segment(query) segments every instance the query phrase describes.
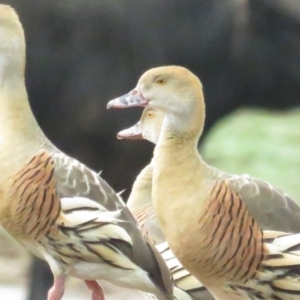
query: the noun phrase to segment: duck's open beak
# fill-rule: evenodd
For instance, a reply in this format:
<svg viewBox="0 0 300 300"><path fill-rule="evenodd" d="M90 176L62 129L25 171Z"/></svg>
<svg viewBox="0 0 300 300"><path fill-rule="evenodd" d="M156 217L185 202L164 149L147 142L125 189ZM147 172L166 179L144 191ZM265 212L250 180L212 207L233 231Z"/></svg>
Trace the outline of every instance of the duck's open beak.
<svg viewBox="0 0 300 300"><path fill-rule="evenodd" d="M118 133L117 136L118 139L123 139L138 140L142 140L143 138L141 129L140 124L140 122L138 122L138 123L131 127L123 130Z"/></svg>
<svg viewBox="0 0 300 300"><path fill-rule="evenodd" d="M137 107L144 107L147 105L149 101L144 98L140 88L137 87L129 93L117 98L112 100L108 102L107 107L107 109L114 108L118 108Z"/></svg>

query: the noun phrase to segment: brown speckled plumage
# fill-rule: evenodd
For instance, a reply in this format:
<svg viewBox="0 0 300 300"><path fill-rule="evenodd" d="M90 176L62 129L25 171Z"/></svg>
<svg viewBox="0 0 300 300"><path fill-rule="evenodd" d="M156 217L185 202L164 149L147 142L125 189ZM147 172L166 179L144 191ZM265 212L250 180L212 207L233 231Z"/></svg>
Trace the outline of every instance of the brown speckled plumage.
<svg viewBox="0 0 300 300"><path fill-rule="evenodd" d="M61 205L56 193L56 183L54 179L54 162L49 154L44 151L33 157L29 163L23 167L16 175L9 179L5 186L7 200L9 204L6 211L2 210L1 217L4 227L13 235L20 237L27 237L39 242L46 236L56 236L58 229L59 218L61 211ZM7 217L5 218L2 217L3 212ZM64 223L62 219L60 223Z"/></svg>

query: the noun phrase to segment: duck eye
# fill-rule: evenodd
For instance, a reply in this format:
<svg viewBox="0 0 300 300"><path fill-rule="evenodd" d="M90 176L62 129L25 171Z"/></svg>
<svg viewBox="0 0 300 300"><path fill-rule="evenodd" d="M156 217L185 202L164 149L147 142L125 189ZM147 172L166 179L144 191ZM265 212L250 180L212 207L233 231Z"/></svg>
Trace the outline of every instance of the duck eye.
<svg viewBox="0 0 300 300"><path fill-rule="evenodd" d="M154 116L154 113L152 111L148 111L150 112L147 112L147 118L150 119Z"/></svg>
<svg viewBox="0 0 300 300"><path fill-rule="evenodd" d="M158 80L157 78L155 82L157 83L155 84L164 85L166 82L166 80L162 78L158 78Z"/></svg>

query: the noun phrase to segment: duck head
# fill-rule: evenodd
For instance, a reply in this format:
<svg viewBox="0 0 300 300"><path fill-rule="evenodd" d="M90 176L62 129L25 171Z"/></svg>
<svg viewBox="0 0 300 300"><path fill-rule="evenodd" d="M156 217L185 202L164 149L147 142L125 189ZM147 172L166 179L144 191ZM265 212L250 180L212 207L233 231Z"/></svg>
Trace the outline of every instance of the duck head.
<svg viewBox="0 0 300 300"><path fill-rule="evenodd" d="M177 66L166 66L164 67L159 67L148 70L141 76L135 88L128 93L122 96L108 102L107 108L147 107L146 106L157 108L166 111L171 110L178 113L182 110L178 107L177 103L183 101L190 102L190 105L185 104L185 106L192 106L193 100L198 98L202 98L202 85L198 78L191 72L185 68Z"/></svg>
<svg viewBox="0 0 300 300"><path fill-rule="evenodd" d="M135 89L130 92L130 93L110 101L109 102L107 108L147 107L162 111L168 119L169 127L175 128L176 131L188 131L201 132L203 127L205 116L205 108L201 82L194 74L185 68L177 66L166 66L151 69L145 72L140 78Z"/></svg>
<svg viewBox="0 0 300 300"><path fill-rule="evenodd" d="M140 121L131 127L130 127L119 132L117 136L118 139L123 139L138 140L145 139L155 144L157 143L162 125L165 116L164 112L148 107L146 107L143 112Z"/></svg>

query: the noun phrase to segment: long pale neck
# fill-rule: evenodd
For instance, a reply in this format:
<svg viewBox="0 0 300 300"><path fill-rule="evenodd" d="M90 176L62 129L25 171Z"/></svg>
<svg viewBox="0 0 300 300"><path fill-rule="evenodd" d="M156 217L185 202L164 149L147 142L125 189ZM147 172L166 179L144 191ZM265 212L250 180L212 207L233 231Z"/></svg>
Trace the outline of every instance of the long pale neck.
<svg viewBox="0 0 300 300"><path fill-rule="evenodd" d="M132 212L144 206L152 204L152 194L151 196L152 188L152 178L153 168L152 164L150 164L144 168L137 177L135 181L130 195L127 202L127 205Z"/></svg>
<svg viewBox="0 0 300 300"><path fill-rule="evenodd" d="M0 164L1 168L0 181L6 176L13 172L25 161L29 159L31 154L34 154L37 149L39 149L46 140L31 111L29 104L26 90L23 78L15 77L9 79L2 80L0 86Z"/></svg>
<svg viewBox="0 0 300 300"><path fill-rule="evenodd" d="M152 191L153 201L159 220L166 235L173 234L182 234L179 232L176 233L171 220L173 217L173 222L182 222L179 220L191 219L198 214L191 214L191 211L183 208L185 207L193 208L195 211L203 209L201 203L204 205L205 198L209 191L209 185L203 184L206 179L207 166L202 159L197 150L197 142L201 133L203 118L199 120L195 117L194 124L186 122L187 126L179 119L170 119L166 115L163 125L159 140L155 149L153 163L154 166ZM203 198L197 199L194 195L198 195L200 190L203 191ZM185 228L181 228L182 232L184 233Z"/></svg>
<svg viewBox="0 0 300 300"><path fill-rule="evenodd" d="M206 165L202 159L198 152L197 145L197 139L198 135L190 136L186 136L174 135L174 132L166 125L163 129L161 133L159 141L155 149L153 163L154 161L155 175L160 174L160 176L167 176L169 181L175 180L179 180L180 175L176 177L176 174L191 174L192 170L206 169Z"/></svg>
<svg viewBox="0 0 300 300"><path fill-rule="evenodd" d="M154 151L154 160L155 166L158 165L160 169L162 168L168 168L171 166L180 170L184 167L190 168L192 167L199 168L199 164L204 163L198 152L197 145L199 139L204 125L204 118L203 113L199 112L196 110L189 119L184 116L184 113L181 117L180 115L166 114L157 145Z"/></svg>
<svg viewBox="0 0 300 300"><path fill-rule="evenodd" d="M26 56L26 50L24 32L17 15L9 8L1 6L0 9L1 18L0 23L0 171L0 183L5 181L5 179L22 167L41 146L47 141L39 127L31 111L29 104L24 80L24 76Z"/></svg>

